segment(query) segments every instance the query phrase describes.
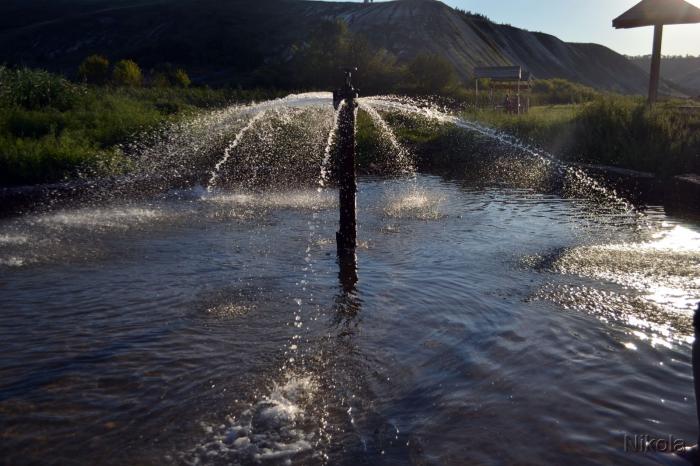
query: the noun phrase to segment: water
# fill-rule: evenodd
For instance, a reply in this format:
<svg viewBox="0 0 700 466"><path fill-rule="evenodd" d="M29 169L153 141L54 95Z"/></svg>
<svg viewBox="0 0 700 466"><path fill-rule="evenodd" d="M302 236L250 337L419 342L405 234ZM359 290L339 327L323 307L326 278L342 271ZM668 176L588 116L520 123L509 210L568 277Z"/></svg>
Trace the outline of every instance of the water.
<svg viewBox="0 0 700 466"><path fill-rule="evenodd" d="M671 460L658 454L638 455L623 452L625 434L696 439L690 356L692 310L700 295L700 226L650 207L643 214L609 194L588 196L590 179L578 177L581 190L557 195L505 179L497 183L450 181L420 173L407 179L361 178L359 184L358 285L346 293L339 282L335 257L336 191L317 187L334 113L327 109L303 126L309 145L296 147L271 176L260 171L281 141L289 142L288 120L301 121L310 110L264 105L231 112L220 139L206 176L253 117L264 114L218 168L216 182L147 197L67 207L0 220L0 455L7 464L563 464L669 464ZM237 169L261 181L298 168L308 167L309 182L264 188L264 183L232 183ZM562 166L559 177L578 176Z"/></svg>
<svg viewBox="0 0 700 466"><path fill-rule="evenodd" d="M3 306L0 344L2 455L11 465L50 460L63 464L185 463L198 464L273 462L346 464L447 463L464 461L485 464L559 463L575 458L577 464L653 464L654 460L622 453L623 433L646 433L692 439L695 433L690 356L692 301L700 298L700 234L697 226L650 211L649 217L658 228L645 230L584 221L593 203L498 187L484 189L419 174L415 184L364 178L360 184L359 282L355 293L342 294L334 256L335 196L312 188L287 193L211 195L204 190L178 191L146 203L68 210L5 221L0 228Z"/></svg>

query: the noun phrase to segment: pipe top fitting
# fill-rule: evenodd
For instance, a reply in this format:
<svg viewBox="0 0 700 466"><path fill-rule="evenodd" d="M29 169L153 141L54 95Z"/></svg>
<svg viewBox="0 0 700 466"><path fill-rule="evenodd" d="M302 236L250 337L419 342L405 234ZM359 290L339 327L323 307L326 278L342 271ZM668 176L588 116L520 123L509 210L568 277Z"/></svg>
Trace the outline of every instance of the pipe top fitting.
<svg viewBox="0 0 700 466"><path fill-rule="evenodd" d="M355 89L352 84L352 73L358 70L355 66L352 68L347 68L343 70L345 74L345 80L343 88L339 89L333 91L333 105L336 110L339 108L340 104L343 100L351 101L359 97L359 90Z"/></svg>

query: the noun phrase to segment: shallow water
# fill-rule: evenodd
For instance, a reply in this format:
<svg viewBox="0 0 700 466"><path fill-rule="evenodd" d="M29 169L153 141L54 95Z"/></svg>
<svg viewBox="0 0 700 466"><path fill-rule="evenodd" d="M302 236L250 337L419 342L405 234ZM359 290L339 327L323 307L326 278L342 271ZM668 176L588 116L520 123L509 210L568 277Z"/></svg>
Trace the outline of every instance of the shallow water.
<svg viewBox="0 0 700 466"><path fill-rule="evenodd" d="M691 322L694 303L700 300L700 227L650 208L642 219L580 199L569 199L501 186L486 188L420 175L414 180L362 179L359 196L358 285L352 293L342 292L335 257L336 193L314 189L277 193L182 190L144 202L70 209L4 220L0 225L0 452L6 464L572 464L658 464L667 458L623 452L625 433L691 440L697 436L690 364Z"/></svg>

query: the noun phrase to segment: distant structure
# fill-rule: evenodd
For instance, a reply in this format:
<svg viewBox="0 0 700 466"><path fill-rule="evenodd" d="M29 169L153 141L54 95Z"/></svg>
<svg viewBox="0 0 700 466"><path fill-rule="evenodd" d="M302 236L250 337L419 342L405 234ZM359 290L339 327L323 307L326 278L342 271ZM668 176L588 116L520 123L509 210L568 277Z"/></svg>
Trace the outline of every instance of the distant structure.
<svg viewBox="0 0 700 466"><path fill-rule="evenodd" d="M364 0L365 5L366 4L373 3L373 0Z"/></svg>
<svg viewBox="0 0 700 466"><path fill-rule="evenodd" d="M619 29L634 28L648 26L654 26L654 38L651 65L648 101L650 105L657 101L660 76L661 55L663 28L664 24L683 24L700 23L700 9L683 0L643 0L625 13L613 20L613 27Z"/></svg>
<svg viewBox="0 0 700 466"><path fill-rule="evenodd" d="M494 101L494 90L504 90L508 93L505 101L503 104L503 110L509 113L515 113L520 114L529 112L530 101L529 96L533 77L529 71L523 70L521 66L504 66L500 67L478 67L474 68L476 100L478 107L479 87L479 79L487 79L489 82L489 98L490 104L496 108L500 108ZM528 93L527 97L523 103L522 99L522 93ZM514 93L514 98L511 100L510 92Z"/></svg>

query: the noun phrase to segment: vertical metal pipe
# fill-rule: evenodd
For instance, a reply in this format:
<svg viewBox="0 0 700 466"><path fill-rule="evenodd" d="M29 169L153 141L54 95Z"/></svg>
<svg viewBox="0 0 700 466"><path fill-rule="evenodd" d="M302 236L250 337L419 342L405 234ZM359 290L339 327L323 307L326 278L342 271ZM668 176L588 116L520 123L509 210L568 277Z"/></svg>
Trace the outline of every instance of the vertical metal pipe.
<svg viewBox="0 0 700 466"><path fill-rule="evenodd" d="M356 100L359 94L352 84L352 73L357 68L345 69L345 83L342 89L333 92L333 102L336 109L340 108L338 118L338 145L337 174L339 193L339 229L336 235L338 260L340 269L340 279L345 291L352 291L357 283L356 250L356 196L357 188L355 162L355 113L357 105ZM346 104L341 106L343 99Z"/></svg>
<svg viewBox="0 0 700 466"><path fill-rule="evenodd" d="M336 236L338 257L342 257L355 254L356 246L356 194L357 190L355 166L355 112L356 104L353 96L346 96L346 103L340 111L339 120L339 136L338 140L339 148L338 175L339 201L339 210L340 216L339 229Z"/></svg>
<svg viewBox="0 0 700 466"><path fill-rule="evenodd" d="M654 30L654 39L652 57L650 75L650 80L648 102L651 105L655 103L658 99L658 92L660 79L661 57L662 43L663 29L663 25L655 25Z"/></svg>

